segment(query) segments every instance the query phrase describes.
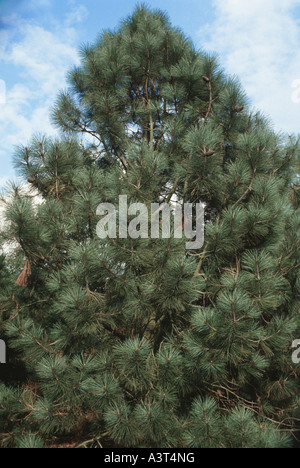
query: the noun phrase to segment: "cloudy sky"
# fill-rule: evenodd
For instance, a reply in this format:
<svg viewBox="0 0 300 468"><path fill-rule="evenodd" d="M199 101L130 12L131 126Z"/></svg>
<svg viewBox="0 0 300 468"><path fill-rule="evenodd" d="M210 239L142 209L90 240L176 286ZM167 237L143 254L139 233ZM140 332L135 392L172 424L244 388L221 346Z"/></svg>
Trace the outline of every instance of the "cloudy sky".
<svg viewBox="0 0 300 468"><path fill-rule="evenodd" d="M55 131L49 121L49 110L59 89L66 87L65 76L68 69L79 62L78 49L83 43L92 42L102 30L115 28L123 18L131 13L137 2L132 0L0 0L0 187L4 186L7 180L15 177L12 161L15 145L27 144L34 133L53 135ZM239 77L251 101L253 108L260 109L271 118L277 131L289 133L300 133L300 0L148 0L149 6L167 11L173 24L180 27L193 41L197 48L217 53L222 66L228 73Z"/></svg>

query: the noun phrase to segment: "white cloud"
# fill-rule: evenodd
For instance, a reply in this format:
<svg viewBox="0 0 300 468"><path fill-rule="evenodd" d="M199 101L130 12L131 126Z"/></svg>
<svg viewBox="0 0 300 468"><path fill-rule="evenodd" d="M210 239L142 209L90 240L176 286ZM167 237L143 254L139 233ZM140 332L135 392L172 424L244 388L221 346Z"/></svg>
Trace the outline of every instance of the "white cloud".
<svg viewBox="0 0 300 468"><path fill-rule="evenodd" d="M68 25L76 23L79 23L83 21L89 16L89 12L87 8L83 5L75 5L71 4L72 6L70 11L67 16L66 24Z"/></svg>
<svg viewBox="0 0 300 468"><path fill-rule="evenodd" d="M34 133L53 135L57 131L50 125L49 114L50 108L53 104L59 90L66 86L66 74L69 68L79 62L74 30L70 27L62 27L58 30L49 31L42 27L18 19L18 40L14 35L14 31L10 30L5 36L6 42L1 46L0 64L13 78L13 72L18 74L14 78L15 84L6 83L6 90L5 103L0 105L0 163L12 155L15 145L27 144Z"/></svg>
<svg viewBox="0 0 300 468"><path fill-rule="evenodd" d="M6 60L17 66L25 79L33 80L41 93L47 93L52 91L61 85L65 80L65 75L68 69L68 65L78 63L78 57L77 51L74 46L68 43L68 38L64 34L60 37L54 32L50 32L39 26L33 26L27 23L23 28L23 37L21 41L13 45L6 56Z"/></svg>
<svg viewBox="0 0 300 468"><path fill-rule="evenodd" d="M294 8L300 5L300 0L214 0L213 5L215 9L216 18L203 32L208 39L202 44L203 48L218 53L221 60L221 64L230 75L238 75L254 106L269 115L275 124L276 129L291 133L296 133L300 132L299 118L300 114L300 104L293 98L297 92L294 85L300 78L300 30L299 19L295 14Z"/></svg>

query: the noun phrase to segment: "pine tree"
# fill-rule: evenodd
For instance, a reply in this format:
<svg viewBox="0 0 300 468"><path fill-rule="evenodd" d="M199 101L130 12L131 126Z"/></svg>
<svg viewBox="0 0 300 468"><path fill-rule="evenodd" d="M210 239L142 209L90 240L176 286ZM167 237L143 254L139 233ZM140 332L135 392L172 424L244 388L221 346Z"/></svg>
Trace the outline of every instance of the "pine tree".
<svg viewBox="0 0 300 468"><path fill-rule="evenodd" d="M141 6L113 32L104 32L95 44L82 47L82 65L69 72L69 90L60 93L52 111L53 122L65 135L57 139L34 137L30 145L17 149L14 163L30 185L40 193L44 201L36 206L30 198L16 193L6 212L7 223L6 238L15 240L19 245L11 266L16 280L5 300L6 316L5 330L10 346L27 370L22 382L0 385L0 427L2 447L50 447L71 439L81 447L112 446L117 447L262 448L292 447L299 402L299 369L292 361L291 343L300 336L299 227L299 188L296 181L299 170L299 139L276 134L265 116L249 109L249 102L237 79L225 75L215 57L197 51L181 31L173 27L164 13ZM175 196L178 203L205 203L205 242L202 250L186 250L185 239L113 238L100 239L97 235L97 207L103 202L118 205L119 195L126 195L129 203L170 202Z"/></svg>

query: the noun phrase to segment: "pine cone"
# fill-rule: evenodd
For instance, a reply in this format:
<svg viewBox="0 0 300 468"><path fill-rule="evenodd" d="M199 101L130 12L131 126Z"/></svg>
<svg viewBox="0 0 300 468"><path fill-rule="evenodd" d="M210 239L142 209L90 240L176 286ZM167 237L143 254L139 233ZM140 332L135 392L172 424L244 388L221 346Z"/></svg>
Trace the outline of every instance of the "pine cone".
<svg viewBox="0 0 300 468"><path fill-rule="evenodd" d="M203 148L203 152L205 156L211 156L215 154L215 151L210 148L210 145L208 149L206 149L205 145Z"/></svg>
<svg viewBox="0 0 300 468"><path fill-rule="evenodd" d="M234 111L237 113L239 113L243 111L244 110L244 106L240 106L240 107L236 105L235 104Z"/></svg>
<svg viewBox="0 0 300 468"><path fill-rule="evenodd" d="M23 270L19 276L16 282L17 285L21 287L26 287L28 283L28 278L31 274L31 266L29 260L27 259L24 266Z"/></svg>

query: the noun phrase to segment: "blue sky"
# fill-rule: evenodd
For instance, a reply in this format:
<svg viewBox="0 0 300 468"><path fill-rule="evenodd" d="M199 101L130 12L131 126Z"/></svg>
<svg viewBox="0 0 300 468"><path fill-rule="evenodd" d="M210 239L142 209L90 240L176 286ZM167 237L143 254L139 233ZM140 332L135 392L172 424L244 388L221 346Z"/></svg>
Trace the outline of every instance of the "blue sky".
<svg viewBox="0 0 300 468"><path fill-rule="evenodd" d="M68 69L79 62L78 50L81 44L94 41L102 30L116 28L122 19L129 15L137 4L136 0L0 0L0 187L4 186L8 179L15 177L12 161L15 145L28 143L34 133L53 135L57 133L49 121L49 110L59 89L66 87L65 76ZM229 74L238 76L251 101L253 108L262 110L270 117L276 130L291 133L300 133L300 0L148 0L149 6L167 11L173 24L180 27L193 41L196 47L218 54L221 65Z"/></svg>

